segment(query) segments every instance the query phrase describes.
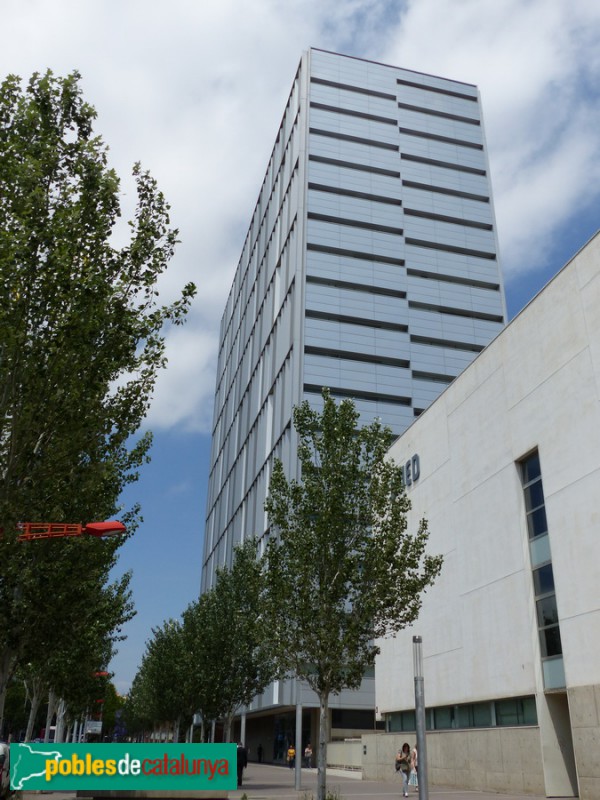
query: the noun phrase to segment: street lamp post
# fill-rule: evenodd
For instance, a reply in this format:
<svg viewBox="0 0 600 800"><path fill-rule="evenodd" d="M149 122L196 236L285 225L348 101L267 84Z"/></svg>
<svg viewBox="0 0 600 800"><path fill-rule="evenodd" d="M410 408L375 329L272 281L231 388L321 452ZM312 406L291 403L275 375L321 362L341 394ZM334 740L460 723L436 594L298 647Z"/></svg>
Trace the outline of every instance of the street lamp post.
<svg viewBox="0 0 600 800"><path fill-rule="evenodd" d="M20 523L18 527L19 533L16 541L28 541L53 538L68 538L86 535L103 538L124 534L126 529L122 522L115 521L105 521L101 522L93 522L85 524L34 522Z"/></svg>
<svg viewBox="0 0 600 800"><path fill-rule="evenodd" d="M413 654L414 676L416 730L418 765L418 786L419 800L428 800L428 785L426 739L424 684L422 650L422 636L413 636Z"/></svg>

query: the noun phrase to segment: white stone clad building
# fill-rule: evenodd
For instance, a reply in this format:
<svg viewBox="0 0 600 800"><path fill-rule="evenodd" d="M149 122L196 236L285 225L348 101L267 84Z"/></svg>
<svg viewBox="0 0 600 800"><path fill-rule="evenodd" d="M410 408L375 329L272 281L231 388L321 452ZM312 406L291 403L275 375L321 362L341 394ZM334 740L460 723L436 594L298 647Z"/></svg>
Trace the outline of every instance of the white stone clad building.
<svg viewBox="0 0 600 800"><path fill-rule="evenodd" d="M600 799L600 237L598 233L394 444L389 454L401 464L418 455L421 473L410 487L412 526L424 515L430 522L430 551L445 555L442 576L425 597L420 618L412 628L382 643L376 669L376 703L391 735L363 737L365 776L387 773L397 741L414 741L414 688L412 666L412 635L423 636L430 782L493 790Z"/></svg>

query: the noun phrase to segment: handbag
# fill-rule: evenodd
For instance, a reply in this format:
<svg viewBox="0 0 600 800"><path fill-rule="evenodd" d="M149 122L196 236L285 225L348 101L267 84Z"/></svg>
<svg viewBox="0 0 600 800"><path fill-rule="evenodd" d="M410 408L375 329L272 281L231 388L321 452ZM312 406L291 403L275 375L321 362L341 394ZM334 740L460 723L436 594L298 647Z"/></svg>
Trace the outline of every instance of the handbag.
<svg viewBox="0 0 600 800"><path fill-rule="evenodd" d="M409 780L408 782L410 786L418 787L418 778L416 770L412 769L410 773Z"/></svg>

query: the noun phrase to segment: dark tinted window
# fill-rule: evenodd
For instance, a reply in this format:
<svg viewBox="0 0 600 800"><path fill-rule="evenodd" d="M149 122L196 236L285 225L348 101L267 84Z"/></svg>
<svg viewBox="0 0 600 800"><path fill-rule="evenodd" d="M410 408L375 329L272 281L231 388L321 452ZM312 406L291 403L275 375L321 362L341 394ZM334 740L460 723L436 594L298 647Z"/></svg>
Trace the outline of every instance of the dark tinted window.
<svg viewBox="0 0 600 800"><path fill-rule="evenodd" d="M544 505L544 497L541 479L525 488L525 497L526 507L528 511L532 510Z"/></svg>
<svg viewBox="0 0 600 800"><path fill-rule="evenodd" d="M534 697L505 700L495 702L497 726L530 725L537 724L537 715Z"/></svg>
<svg viewBox="0 0 600 800"><path fill-rule="evenodd" d="M537 596L554 591L553 569L551 564L547 564L533 571L533 575L535 595Z"/></svg>
<svg viewBox="0 0 600 800"><path fill-rule="evenodd" d="M556 597L554 594L537 601L537 605L538 623L539 627L544 627L550 625L558 624L558 615L556 601Z"/></svg>
<svg viewBox="0 0 600 800"><path fill-rule="evenodd" d="M562 655L562 649L559 626L556 625L548 628L544 628L540 630L540 644L542 657L548 657Z"/></svg>
<svg viewBox="0 0 600 800"><path fill-rule="evenodd" d="M528 514L527 518L529 534L530 539L541 535L546 534L548 529L544 505L536 510Z"/></svg>
<svg viewBox="0 0 600 800"><path fill-rule="evenodd" d="M523 479L523 483L528 483L541 475L541 469L540 464L539 455L537 452L523 462L522 461Z"/></svg>

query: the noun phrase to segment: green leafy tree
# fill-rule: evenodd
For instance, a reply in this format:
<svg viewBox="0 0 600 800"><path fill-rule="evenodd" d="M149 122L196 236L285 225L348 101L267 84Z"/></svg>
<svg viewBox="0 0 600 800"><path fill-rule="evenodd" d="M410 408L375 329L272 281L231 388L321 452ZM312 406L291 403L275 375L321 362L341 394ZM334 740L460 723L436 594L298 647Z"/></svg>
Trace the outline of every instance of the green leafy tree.
<svg viewBox="0 0 600 800"><path fill-rule="evenodd" d="M323 391L323 412L314 411L306 401L294 409L294 423L298 439L298 456L301 468L301 481L287 479L280 461L275 462L266 506L272 531L266 554L266 578L273 638L281 666L305 682L317 693L320 705L320 729L318 749L318 799L324 800L326 788L326 727L330 695L358 688L367 668L373 665L378 649L375 639L395 633L416 619L421 605L421 595L440 573L442 558L425 554L428 532L425 520L412 535L407 529L406 513L410 507L402 482L401 468L385 458L392 434L377 422L359 428L359 415L352 401L344 400L338 406L327 390Z"/></svg>
<svg viewBox="0 0 600 800"><path fill-rule="evenodd" d="M39 704L51 691L53 698L61 699L70 719L82 717L93 705L101 688L96 674L110 662L121 627L133 614L128 573L119 580L98 588L108 576L99 581L97 574L81 575L78 581L70 581L63 586L63 595L56 602L37 605L39 639L24 649L22 672L26 681L31 702L30 720L26 740L32 735L32 723L35 718ZM51 624L54 608L61 608L65 616ZM93 590L100 593L91 605L85 602ZM50 719L55 714L56 708L49 708Z"/></svg>
<svg viewBox="0 0 600 800"><path fill-rule="evenodd" d="M189 657L186 686L188 686L193 712L199 715L202 721L200 738L203 742L207 734L207 724L218 719L225 713L222 701L221 690L223 676L218 645L209 638L215 632L220 632L221 616L214 592L207 592L187 607L183 613L183 629L184 645Z"/></svg>
<svg viewBox="0 0 600 800"><path fill-rule="evenodd" d="M30 687L23 678L27 677L19 671L12 677L7 695L6 708L6 722L7 738L14 742L19 741L23 738L27 730L31 700ZM41 728L41 716L37 716L37 721Z"/></svg>
<svg viewBox="0 0 600 800"><path fill-rule="evenodd" d="M35 606L43 602L53 602L56 622L64 615L59 600L62 586L100 561L102 576L113 562L118 544L70 542L33 543L28 547L15 540L19 521L85 522L114 516L122 488L137 478L137 470L147 459L151 441L149 433L132 445L132 439L146 414L158 371L165 366L163 327L182 323L196 288L187 284L178 300L169 305L159 305L156 284L173 255L178 233L169 226L168 205L151 176L136 165L137 206L126 244L117 248L115 232L120 213L119 178L108 165L107 148L93 130L96 112L82 97L78 73L60 79L49 72L33 75L24 90L18 77L10 76L0 85L0 529L0 611L3 621L0 631L0 726L7 682L24 651L40 635ZM138 514L135 509L123 519L132 531ZM92 607L102 585L98 583L86 597Z"/></svg>
<svg viewBox="0 0 600 800"><path fill-rule="evenodd" d="M143 741L148 730L152 728L154 718L152 704L152 689L144 668L144 658L134 678L125 702L123 714L127 734Z"/></svg>
<svg viewBox="0 0 600 800"><path fill-rule="evenodd" d="M118 717L124 706L125 702L125 698L118 694L112 681L108 679L104 692L104 702L102 715L103 727L103 738L113 741L115 736Z"/></svg>
<svg viewBox="0 0 600 800"><path fill-rule="evenodd" d="M196 668L182 622L170 619L157 628L152 628L152 637L147 643L140 667L135 677L125 707L126 725L130 733L141 734L151 728L173 728L173 741L178 741L181 724L190 722L194 711L194 704L191 697L191 685Z"/></svg>
<svg viewBox="0 0 600 800"><path fill-rule="evenodd" d="M73 608L70 618L61 620L59 625L55 625L57 635L50 640L40 640L29 656L30 660L44 677L52 695L61 701L65 716L72 720L83 717L88 712L100 711L95 703L103 694L106 681L98 677L98 671L105 671L113 655L116 642L123 638L119 632L124 624L134 615L129 586L130 573L120 579L101 587L93 602L86 610L76 602L61 602L61 606ZM71 592L74 596L78 588L83 597L89 596L93 589L93 584L83 589L76 582L72 582ZM96 587L105 581L96 579ZM51 717L54 710L50 709Z"/></svg>
<svg viewBox="0 0 600 800"><path fill-rule="evenodd" d="M232 567L217 570L215 585L184 612L184 630L195 671L193 694L195 706L206 721L222 717L225 721L225 740L230 742L233 717L240 707L247 705L269 685L276 673L275 664L263 608L263 570L256 554L256 542L252 539L236 547Z"/></svg>
<svg viewBox="0 0 600 800"><path fill-rule="evenodd" d="M185 651L181 621L169 620L160 627L152 630L153 637L147 644L144 663L145 678L149 684L151 695L151 707L153 720L173 727L173 741L178 742L181 722L192 715L187 688L189 681L189 654Z"/></svg>

